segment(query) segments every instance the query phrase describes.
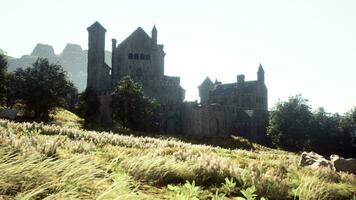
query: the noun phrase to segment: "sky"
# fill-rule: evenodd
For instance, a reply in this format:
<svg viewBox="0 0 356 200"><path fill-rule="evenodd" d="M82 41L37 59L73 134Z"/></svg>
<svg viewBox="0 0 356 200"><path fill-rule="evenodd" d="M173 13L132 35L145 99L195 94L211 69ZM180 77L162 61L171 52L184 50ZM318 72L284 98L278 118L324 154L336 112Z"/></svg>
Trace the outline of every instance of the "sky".
<svg viewBox="0 0 356 200"><path fill-rule="evenodd" d="M300 94L308 100L313 109L323 106L327 111L343 113L356 106L356 1L352 0L229 0L152 0L146 1L137 0L0 0L0 48L15 58L30 53L37 43L51 44L58 55L67 43L80 44L84 50L88 47L88 34L86 28L97 20L107 29L106 38L106 49L110 51L112 38L116 38L120 43L140 25L149 35L154 24L158 30L158 43L163 44L166 52L165 63L165 74L181 77L181 85L186 89L186 101L199 99L197 86L208 76L213 80L217 79L225 83L236 82L236 75L245 74L247 80L257 80L257 70L260 63L264 66L266 83L269 94L269 109L273 109L278 100L285 101L290 96Z"/></svg>

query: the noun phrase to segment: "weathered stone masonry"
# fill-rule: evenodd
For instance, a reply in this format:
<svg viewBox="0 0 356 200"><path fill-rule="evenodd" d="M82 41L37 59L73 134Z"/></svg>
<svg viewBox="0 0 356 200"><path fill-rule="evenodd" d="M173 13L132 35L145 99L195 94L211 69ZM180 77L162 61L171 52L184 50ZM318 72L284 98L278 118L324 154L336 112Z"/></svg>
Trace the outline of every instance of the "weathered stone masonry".
<svg viewBox="0 0 356 200"><path fill-rule="evenodd" d="M129 75L135 80L141 82L145 94L158 100L161 104L160 115L160 129L162 133L182 134L200 136L218 137L232 134L244 136L258 142L263 142L266 132L266 126L268 121L267 98L267 90L264 80L264 71L261 65L258 70L256 81L245 81L244 75L237 76L237 83L223 84L217 81L214 83L207 77L199 87L200 103L194 102L184 102L185 94L185 90L180 86L180 77L173 77L164 75L164 60L165 54L163 45L157 43L157 30L154 26L150 36L140 27L122 42L118 45L116 39L112 39L112 65L111 69L104 61L105 41L105 35L106 29L97 22L96 22L88 28L89 36L88 71L87 87L93 88L100 96L101 105L100 108L100 114L97 118L98 122L104 124L110 124L112 120L111 99L110 93L117 82L123 77Z"/></svg>

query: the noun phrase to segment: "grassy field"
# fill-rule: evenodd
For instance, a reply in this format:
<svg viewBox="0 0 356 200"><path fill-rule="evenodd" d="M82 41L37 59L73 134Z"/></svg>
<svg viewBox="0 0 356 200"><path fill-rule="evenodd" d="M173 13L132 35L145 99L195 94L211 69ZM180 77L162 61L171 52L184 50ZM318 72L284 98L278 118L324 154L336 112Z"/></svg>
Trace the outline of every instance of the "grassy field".
<svg viewBox="0 0 356 200"><path fill-rule="evenodd" d="M55 124L49 125L34 123L16 123L0 119L0 199L180 199L184 200L197 199L305 199L356 199L356 176L345 173L337 173L327 169L314 170L298 167L298 155L288 152L267 148L254 144L250 144L240 149L228 149L203 145L195 145L171 138L162 139L149 137L123 135L104 132L84 131L71 120L60 121L60 116ZM79 122L78 118L72 116L72 120ZM61 115L71 115L66 112Z"/></svg>

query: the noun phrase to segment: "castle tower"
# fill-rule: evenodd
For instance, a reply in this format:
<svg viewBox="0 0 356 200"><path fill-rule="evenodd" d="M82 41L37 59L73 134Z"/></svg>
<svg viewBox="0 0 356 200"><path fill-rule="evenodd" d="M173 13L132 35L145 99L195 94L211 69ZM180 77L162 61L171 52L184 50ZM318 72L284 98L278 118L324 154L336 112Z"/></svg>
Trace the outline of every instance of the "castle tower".
<svg viewBox="0 0 356 200"><path fill-rule="evenodd" d="M261 64L260 63L259 68L257 74L258 80L259 82L264 83L264 75L265 73L263 68Z"/></svg>
<svg viewBox="0 0 356 200"><path fill-rule="evenodd" d="M199 90L200 102L201 104L205 104L208 103L209 97L209 91L213 88L214 84L208 76L198 88Z"/></svg>
<svg viewBox="0 0 356 200"><path fill-rule="evenodd" d="M117 61L117 54L116 50L117 52L116 44L117 46L117 41L116 39L112 39L112 60L111 67L112 65L111 71L112 69L111 76L113 78L111 78L113 82L112 84L116 85L116 81L115 77L118 77L118 72L119 74L117 67L116 68L117 64L116 65Z"/></svg>
<svg viewBox="0 0 356 200"><path fill-rule="evenodd" d="M104 65L105 53L105 36L106 30L100 23L96 22L87 28L89 36L88 45L88 66L87 73L88 71L87 80L87 87L90 87L96 91L100 91L100 85L101 69Z"/></svg>
<svg viewBox="0 0 356 200"><path fill-rule="evenodd" d="M152 44L152 48L156 48L157 46L157 30L155 26L155 24L151 32Z"/></svg>

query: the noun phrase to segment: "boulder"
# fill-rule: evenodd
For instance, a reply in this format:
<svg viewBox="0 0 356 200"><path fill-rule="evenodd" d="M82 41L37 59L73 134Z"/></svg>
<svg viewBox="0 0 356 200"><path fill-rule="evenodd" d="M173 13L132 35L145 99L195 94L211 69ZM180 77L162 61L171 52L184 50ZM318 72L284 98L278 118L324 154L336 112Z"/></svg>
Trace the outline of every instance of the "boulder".
<svg viewBox="0 0 356 200"><path fill-rule="evenodd" d="M338 171L346 172L356 174L356 159L353 158L345 159L337 155L331 155L330 158L332 164L335 170Z"/></svg>
<svg viewBox="0 0 356 200"><path fill-rule="evenodd" d="M0 108L0 118L12 119L12 120L16 118L18 111L15 109L4 108Z"/></svg>
<svg viewBox="0 0 356 200"><path fill-rule="evenodd" d="M312 168L326 167L332 169L332 165L330 161L326 159L322 156L314 152L304 152L301 154L301 158L299 162L299 166L306 167L304 166L308 166Z"/></svg>

